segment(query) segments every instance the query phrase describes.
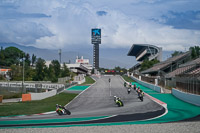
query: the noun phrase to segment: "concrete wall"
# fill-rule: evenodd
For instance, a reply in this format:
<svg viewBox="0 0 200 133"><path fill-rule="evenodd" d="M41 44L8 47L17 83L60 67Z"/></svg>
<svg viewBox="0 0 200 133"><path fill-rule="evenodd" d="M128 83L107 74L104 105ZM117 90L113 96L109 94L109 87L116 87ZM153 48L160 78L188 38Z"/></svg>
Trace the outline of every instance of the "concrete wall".
<svg viewBox="0 0 200 133"><path fill-rule="evenodd" d="M31 95L31 100L39 100L43 99L56 95L57 91L56 90L52 90L48 92L38 93L30 93Z"/></svg>
<svg viewBox="0 0 200 133"><path fill-rule="evenodd" d="M200 106L200 95L197 95L189 93L183 92L173 88L172 90L172 94L176 97L184 101L195 105Z"/></svg>
<svg viewBox="0 0 200 133"><path fill-rule="evenodd" d="M79 75L74 77L74 81L72 82L78 82L76 83L81 84L85 82L85 75L83 74L79 74Z"/></svg>
<svg viewBox="0 0 200 133"><path fill-rule="evenodd" d="M36 88L51 89L49 88L53 89L57 89L65 86L63 85L65 84L50 83L37 82L39 83L36 82L32 83L26 83L25 81L24 86L27 88ZM0 87L22 87L22 82L0 82Z"/></svg>
<svg viewBox="0 0 200 133"><path fill-rule="evenodd" d="M157 86L154 85L140 80L133 76L130 77L138 83L142 85L155 91L161 93L161 87Z"/></svg>

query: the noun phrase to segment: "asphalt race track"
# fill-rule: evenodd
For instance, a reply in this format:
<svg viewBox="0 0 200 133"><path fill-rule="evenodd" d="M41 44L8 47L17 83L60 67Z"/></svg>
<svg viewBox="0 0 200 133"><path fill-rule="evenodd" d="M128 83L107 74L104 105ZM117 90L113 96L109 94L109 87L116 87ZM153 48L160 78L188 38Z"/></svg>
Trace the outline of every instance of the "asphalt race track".
<svg viewBox="0 0 200 133"><path fill-rule="evenodd" d="M18 116L20 117L0 117L0 121L25 120L46 120L46 122L40 123L28 123L18 124L4 125L0 125L0 127L8 127L29 126L35 126L58 125L82 124L102 123L119 122L134 121L150 119L161 115L165 113L165 109L160 105L156 103L150 99L146 96L144 96L144 100L142 103L138 98L137 94L133 89L129 95L127 92L127 90L123 85L124 82L120 76L103 76L100 78L96 78L96 83L83 92L65 107L73 113L69 116L67 115L59 116L55 113L52 113L44 115ZM119 96L125 105L122 107L117 107L114 102L113 96ZM55 122L50 122L47 120L58 119L79 119L84 118L80 121L75 121L63 122L59 121ZM112 80L110 85L108 81L109 77ZM86 120L85 120L86 116L88 118L95 118Z"/></svg>
<svg viewBox="0 0 200 133"><path fill-rule="evenodd" d="M144 101L142 102L136 97L138 97L136 92L132 90L133 91L129 94L128 95L127 90L123 85L124 81L122 80L120 76L102 76L102 78L98 79L96 83L85 91L77 98L72 101L67 107L72 113L73 118L74 117L79 117L100 116L121 115L128 114L143 113L156 111L162 109L162 107L156 103L146 97L144 97ZM117 107L114 103L114 101L113 96L117 96L121 98L124 103L124 107ZM108 79L110 78L111 80L111 86L109 90L109 84ZM110 94L110 90L111 92L111 97Z"/></svg>

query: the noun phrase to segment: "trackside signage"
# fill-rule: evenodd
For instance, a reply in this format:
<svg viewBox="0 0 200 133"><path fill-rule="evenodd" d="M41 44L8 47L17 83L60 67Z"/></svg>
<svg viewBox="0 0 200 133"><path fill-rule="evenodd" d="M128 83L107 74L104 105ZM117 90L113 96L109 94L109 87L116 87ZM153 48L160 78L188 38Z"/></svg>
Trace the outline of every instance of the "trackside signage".
<svg viewBox="0 0 200 133"><path fill-rule="evenodd" d="M101 44L101 29L95 29L97 28L91 30L92 35L91 36L92 40L91 38L92 44Z"/></svg>

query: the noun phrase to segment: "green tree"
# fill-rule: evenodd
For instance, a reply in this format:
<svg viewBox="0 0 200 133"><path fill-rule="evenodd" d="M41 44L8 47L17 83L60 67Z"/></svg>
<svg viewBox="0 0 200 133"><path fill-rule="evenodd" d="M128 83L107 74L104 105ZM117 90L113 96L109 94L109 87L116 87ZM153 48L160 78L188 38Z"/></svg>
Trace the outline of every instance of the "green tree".
<svg viewBox="0 0 200 133"><path fill-rule="evenodd" d="M47 79L53 82L57 82L58 79L56 78L53 66L52 64L49 65L48 74L48 78Z"/></svg>
<svg viewBox="0 0 200 133"><path fill-rule="evenodd" d="M5 59L3 47L1 47L0 54L0 65L3 66L5 65Z"/></svg>
<svg viewBox="0 0 200 133"><path fill-rule="evenodd" d="M31 62L32 66L35 64L36 60L36 57L33 53Z"/></svg>
<svg viewBox="0 0 200 133"><path fill-rule="evenodd" d="M22 75L23 77L22 72L22 66L16 65L12 64L14 65L11 65L11 80L16 81L22 81Z"/></svg>
<svg viewBox="0 0 200 133"><path fill-rule="evenodd" d="M160 62L156 59L150 61L148 60L144 60L142 64L141 65L140 71L142 71L146 70L150 68L155 64L159 63Z"/></svg>
<svg viewBox="0 0 200 133"><path fill-rule="evenodd" d="M25 81L32 81L33 80L33 76L34 78L36 74L36 70L31 67L27 65L25 65Z"/></svg>
<svg viewBox="0 0 200 133"><path fill-rule="evenodd" d="M54 60L51 62L52 68L53 66L54 73L57 78L60 76L61 68L60 64L58 60Z"/></svg>
<svg viewBox="0 0 200 133"><path fill-rule="evenodd" d="M195 46L194 48L196 53L196 56L199 57L200 55L200 47L199 46Z"/></svg>
<svg viewBox="0 0 200 133"><path fill-rule="evenodd" d="M63 65L63 69L61 71L61 77L63 77L70 76L70 72L65 63Z"/></svg>
<svg viewBox="0 0 200 133"><path fill-rule="evenodd" d="M173 57L174 57L183 53L182 51L173 51L175 52L170 55Z"/></svg>
<svg viewBox="0 0 200 133"><path fill-rule="evenodd" d="M35 74L36 73L34 77L34 80L39 81L43 81L44 77L45 79L45 74L44 70L45 66L45 60L44 60L40 58L38 58L36 63L36 67L35 72L36 70Z"/></svg>
<svg viewBox="0 0 200 133"><path fill-rule="evenodd" d="M27 52L27 54L25 54L25 61L26 65L30 66L31 63L30 56Z"/></svg>
<svg viewBox="0 0 200 133"><path fill-rule="evenodd" d="M198 46L193 46L195 47L190 47L191 57L192 59L196 59L196 58L200 57L200 47Z"/></svg>
<svg viewBox="0 0 200 133"><path fill-rule="evenodd" d="M21 55L24 55L24 52L19 49L15 47L7 47L7 49L6 47L4 51L5 61L5 66L10 66L14 64L18 64L20 60L22 57Z"/></svg>

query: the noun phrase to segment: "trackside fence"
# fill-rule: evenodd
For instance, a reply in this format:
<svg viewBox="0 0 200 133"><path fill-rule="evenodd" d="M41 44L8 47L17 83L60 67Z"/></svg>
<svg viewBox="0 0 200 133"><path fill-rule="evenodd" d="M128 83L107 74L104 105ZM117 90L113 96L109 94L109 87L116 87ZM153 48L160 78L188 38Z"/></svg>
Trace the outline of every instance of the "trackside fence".
<svg viewBox="0 0 200 133"><path fill-rule="evenodd" d="M195 94L196 94L200 95L200 75L183 74L182 74L177 76L176 77L176 89L180 90L181 91L190 93Z"/></svg>

